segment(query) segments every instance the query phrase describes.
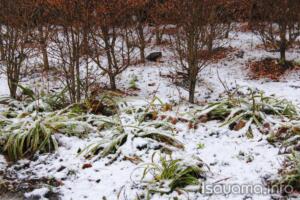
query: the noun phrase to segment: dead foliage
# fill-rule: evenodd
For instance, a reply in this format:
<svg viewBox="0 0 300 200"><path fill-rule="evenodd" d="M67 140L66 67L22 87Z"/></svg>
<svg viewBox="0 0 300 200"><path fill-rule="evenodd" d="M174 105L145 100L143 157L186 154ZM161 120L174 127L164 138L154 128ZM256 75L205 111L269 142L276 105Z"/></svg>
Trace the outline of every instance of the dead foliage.
<svg viewBox="0 0 300 200"><path fill-rule="evenodd" d="M276 44L268 42L267 42L260 44L256 45L256 49L262 50L266 50L272 52L272 51L276 51L277 48L278 50L278 46Z"/></svg>
<svg viewBox="0 0 300 200"><path fill-rule="evenodd" d="M277 81L289 71L294 70L298 70L300 66L298 64L291 62L286 62L285 64L281 64L278 59L267 58L266 59L258 61L250 61L247 65L247 67L250 71L250 76L252 79L256 79L267 78L272 80Z"/></svg>
<svg viewBox="0 0 300 200"><path fill-rule="evenodd" d="M267 41L267 42L256 45L256 49L263 50L265 50L269 52L280 52L280 46L278 44L270 42ZM296 41L291 44L290 43L289 49L293 49L298 48L300 47L300 41Z"/></svg>
<svg viewBox="0 0 300 200"><path fill-rule="evenodd" d="M219 62L219 61L224 59L228 57L231 54L236 51L236 49L231 47L221 47L214 49L210 54L209 58L210 62L215 63Z"/></svg>
<svg viewBox="0 0 300 200"><path fill-rule="evenodd" d="M235 30L236 32L240 32L245 33L253 31L252 30L251 26L247 21L246 23L242 23L238 26L236 26Z"/></svg>

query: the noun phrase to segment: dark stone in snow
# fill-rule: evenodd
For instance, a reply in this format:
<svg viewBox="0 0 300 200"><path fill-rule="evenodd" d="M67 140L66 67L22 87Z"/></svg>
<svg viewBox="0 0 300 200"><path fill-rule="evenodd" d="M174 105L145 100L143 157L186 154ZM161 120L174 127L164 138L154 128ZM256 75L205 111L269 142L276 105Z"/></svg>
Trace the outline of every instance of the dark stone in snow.
<svg viewBox="0 0 300 200"><path fill-rule="evenodd" d="M162 52L155 52L151 53L145 58L149 61L154 62L158 61L158 58L159 60L162 56Z"/></svg>

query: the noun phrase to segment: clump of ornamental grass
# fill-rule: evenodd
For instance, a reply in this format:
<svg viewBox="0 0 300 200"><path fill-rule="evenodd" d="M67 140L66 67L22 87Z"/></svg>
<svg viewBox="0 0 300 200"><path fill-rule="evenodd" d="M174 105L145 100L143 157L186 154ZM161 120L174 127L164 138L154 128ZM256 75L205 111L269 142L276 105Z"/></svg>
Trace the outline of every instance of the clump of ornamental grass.
<svg viewBox="0 0 300 200"><path fill-rule="evenodd" d="M252 124L255 124L258 128L262 128L265 123L269 123L268 116L275 116L283 118L292 119L298 117L298 108L289 101L285 99L279 99L272 96L266 96L263 92L259 91L254 91L248 88L248 93L242 95L241 92L235 93L236 94L218 102L210 103L202 109L198 109L194 114L195 117L194 120L197 121L196 119L216 120L220 120L223 122L221 126L228 126L234 130L239 130L244 128L250 131Z"/></svg>
<svg viewBox="0 0 300 200"><path fill-rule="evenodd" d="M21 89L22 97L21 96L19 100L14 99L10 97L0 97L0 104L9 106L10 110L10 112L14 111L18 111L22 110L28 112L32 112L36 111L41 112L50 112L52 111L61 109L67 106L68 102L68 101L65 95L65 90L60 91L62 92L47 94L42 92L41 94L35 94L33 90L24 86L19 85L17 86Z"/></svg>
<svg viewBox="0 0 300 200"><path fill-rule="evenodd" d="M33 93L33 94L29 99L27 98L21 102L25 102L25 110L28 112L32 112L36 111L41 112L49 112L62 109L66 107L69 103L69 101L65 94L66 92L66 88L59 92L46 93L42 92L42 93L38 95Z"/></svg>
<svg viewBox="0 0 300 200"><path fill-rule="evenodd" d="M204 163L200 160L195 158L192 162L188 162L188 163L181 159L172 159L172 157L160 156L159 162L155 162L152 158L152 162L148 164L143 164L143 169L144 167L142 178L142 183L145 184L150 193L170 193L176 190L181 189L185 190L187 186L196 186L199 193L202 183L202 181L205 180L205 176Z"/></svg>
<svg viewBox="0 0 300 200"><path fill-rule="evenodd" d="M300 153L298 152L293 152L293 153L289 155L286 159L284 164L284 168L280 170L279 176L280 174L279 180L274 181L272 185L275 186L277 186L277 188L291 188L295 191L292 192L300 192Z"/></svg>
<svg viewBox="0 0 300 200"><path fill-rule="evenodd" d="M57 142L50 129L45 126L45 125L40 119L35 120L37 121L31 122L28 121L23 123L20 127L15 130L10 134L8 135L7 140L4 147L4 151L7 155L9 159L15 161L22 158L31 156L38 152L44 153L49 152L56 150L58 146Z"/></svg>
<svg viewBox="0 0 300 200"><path fill-rule="evenodd" d="M290 153L293 151L300 151L300 122L298 121L292 121L280 125L271 132L267 139L271 144L279 145L281 149L281 152L286 153Z"/></svg>
<svg viewBox="0 0 300 200"><path fill-rule="evenodd" d="M97 132L96 128L89 124L86 120L87 116L79 114L64 110L60 110L60 111L44 113L36 113L36 112L29 114L24 117L20 115L21 117L14 119L14 123L6 124L0 132L0 135L4 144L3 152L7 155L9 159L15 161L26 157L30 157L37 153L48 153L57 150L57 142L53 134L59 133L70 136L82 137L92 132Z"/></svg>
<svg viewBox="0 0 300 200"><path fill-rule="evenodd" d="M64 108L68 105L68 101L66 96L65 95L67 88L64 88L62 91L58 92L50 93L46 93L42 91L39 93L35 92L31 89L25 86L19 85L18 86L21 91L23 99L22 98L22 103L24 103L27 111L30 112L36 111L43 112L52 111Z"/></svg>
<svg viewBox="0 0 300 200"><path fill-rule="evenodd" d="M167 149L171 146L178 148L183 148L183 144L179 141L173 137L172 137L170 132L168 133L158 129L154 129L155 125L158 128L158 126L167 128L171 127L164 124L152 123L154 124L146 124L140 127L132 125L125 125L116 123L111 127L114 127L115 133L110 135L110 136L90 145L84 150L86 157L91 157L100 154L100 157L105 157L110 154L113 154L119 151L120 147L122 147L126 142L130 142L135 138L142 138L150 140L156 142L160 144ZM111 120L108 124L114 124Z"/></svg>
<svg viewBox="0 0 300 200"><path fill-rule="evenodd" d="M106 117L97 117L93 118L92 123L98 127L105 127L109 132L108 136L99 141L88 146L82 153L84 152L86 157L92 157L96 155L100 155L100 157L105 157L110 154L114 154L120 151L120 147L121 147L127 142L132 142L136 138L143 138L159 144L165 148L170 150L170 147L180 148L184 148L183 144L172 136L174 129L174 125L165 120L157 121L157 114L161 108L157 108L154 103L157 99L156 97L155 100L151 101L149 105L142 107L128 106L123 110L119 110L118 114L110 118Z"/></svg>
<svg viewBox="0 0 300 200"><path fill-rule="evenodd" d="M139 122L137 123L142 123L148 121L156 120L158 118L158 114L161 112L165 112L170 111L173 109L172 105L168 103L164 103L161 99L155 96L148 104L148 105L140 107L128 107L126 111L128 113L135 113L135 119Z"/></svg>
<svg viewBox="0 0 300 200"><path fill-rule="evenodd" d="M0 114L0 129L1 129L8 125L12 123L13 122L6 117Z"/></svg>
<svg viewBox="0 0 300 200"><path fill-rule="evenodd" d="M48 153L57 150L57 142L53 134L60 133L69 136L83 137L90 133L97 133L101 128L97 126L100 122L100 118L104 119L109 117L98 115L91 114L94 112L98 114L105 113L110 116L113 112L108 103L113 100L105 96L101 98L101 101L97 101L97 106L101 105L101 107L97 107L88 100L82 103L72 104L60 110L52 111L58 107L51 107L53 104L44 103L44 97L37 99L32 90L22 87L24 95L27 94L27 99L24 103L8 98L3 98L1 103L8 103L8 106L17 102L19 107L12 111L8 110L4 115L0 117L0 126L1 146L1 150L7 155L9 159L15 161L27 157L31 157L37 153Z"/></svg>
<svg viewBox="0 0 300 200"><path fill-rule="evenodd" d="M138 90L137 81L138 83L138 77L135 75L133 75L129 82L129 88L134 90Z"/></svg>

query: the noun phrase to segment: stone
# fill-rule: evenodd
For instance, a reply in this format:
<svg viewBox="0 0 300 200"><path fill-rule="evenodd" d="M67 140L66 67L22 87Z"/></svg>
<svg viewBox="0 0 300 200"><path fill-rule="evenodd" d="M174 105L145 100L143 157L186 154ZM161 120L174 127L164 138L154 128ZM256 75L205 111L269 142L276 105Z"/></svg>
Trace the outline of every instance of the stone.
<svg viewBox="0 0 300 200"><path fill-rule="evenodd" d="M162 52L152 52L154 53L150 53L146 58L147 60L153 62L157 62L159 58L160 59L162 56Z"/></svg>

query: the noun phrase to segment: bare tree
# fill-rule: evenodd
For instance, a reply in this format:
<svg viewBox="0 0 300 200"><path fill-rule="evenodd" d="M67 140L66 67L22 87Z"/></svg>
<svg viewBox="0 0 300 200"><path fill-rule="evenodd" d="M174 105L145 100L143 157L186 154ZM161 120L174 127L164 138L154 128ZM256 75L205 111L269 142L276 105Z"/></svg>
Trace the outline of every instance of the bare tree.
<svg viewBox="0 0 300 200"><path fill-rule="evenodd" d="M146 29L148 27L150 12L151 2L148 0L137 0L134 4L134 10L133 14L134 22L134 29L137 37L137 41L135 44L138 48L140 52L140 58L141 62L145 63L145 52L146 46L148 42L150 39L151 35L150 31Z"/></svg>
<svg viewBox="0 0 300 200"><path fill-rule="evenodd" d="M164 0L154 0L150 6L149 9L149 21L154 24L154 33L155 37L156 45L161 45L163 41L163 37L165 33L166 29L168 25L167 22L166 24L163 18L164 18L166 10L164 10Z"/></svg>
<svg viewBox="0 0 300 200"><path fill-rule="evenodd" d="M300 11L299 13L300 5L300 0L266 0L262 1L256 0L252 0L251 17L251 23L253 30L255 34L259 35L262 41L266 46L270 44L279 49L280 55L280 63L285 66L287 64L286 55L286 51L296 40L300 35Z"/></svg>
<svg viewBox="0 0 300 200"><path fill-rule="evenodd" d="M90 6L89 1L81 1L79 0L73 1L64 0L59 4L57 6L59 10L59 15L58 19L56 23L58 24L51 39L52 44L50 48L51 48L50 56L56 61L55 65L56 65L61 73L63 78L63 82L65 83L68 90L71 102L79 102L83 93L83 82L84 78L81 68L84 61L88 66L89 62L86 61L86 57L88 49L87 43L87 36L89 15L85 14L89 12L88 8L92 7Z"/></svg>
<svg viewBox="0 0 300 200"><path fill-rule="evenodd" d="M133 36L132 32L130 28L133 25L129 24L131 22L129 8L130 5L119 0L114 0L114 3L104 1L98 8L102 12L98 12L94 19L94 25L89 35L90 36L91 58L96 64L109 78L110 83L110 87L113 91L117 89L116 81L116 77L130 66L134 48L132 44L133 42Z"/></svg>
<svg viewBox="0 0 300 200"><path fill-rule="evenodd" d="M228 35L231 29L231 24L233 20L232 14L230 10L231 9L228 5L230 1L224 0L215 0L213 5L212 3L211 5L211 9L207 17L208 22L207 31L207 47L210 52L211 52L216 48L220 47L222 44L222 40L229 37L228 36Z"/></svg>
<svg viewBox="0 0 300 200"><path fill-rule="evenodd" d="M22 1L14 0L12 1L1 1L0 4L1 13L0 18L0 60L1 70L6 74L11 97L17 98L17 91L18 85L21 79L22 71L25 66L26 60L30 55L31 50L30 45L31 42L29 37L31 29L27 23L28 18L30 11L25 9Z"/></svg>
<svg viewBox="0 0 300 200"><path fill-rule="evenodd" d="M27 9L31 9L32 11L30 22L34 29L32 32L32 37L37 45L39 53L41 54L43 62L43 70L48 71L50 67L49 65L48 46L51 31L54 25L52 20L56 18L53 16L51 16L52 11L51 9L51 5L47 2L49 1L32 0L28 0Z"/></svg>
<svg viewBox="0 0 300 200"><path fill-rule="evenodd" d="M198 74L207 66L209 61L208 56L209 52L206 50L208 34L207 29L209 25L209 20L207 16L211 13L212 9L213 2L194 0L185 1L177 0L170 0L165 3L165 8L168 13L168 18L170 21L169 23L176 25L176 31L175 35L170 37L172 45L175 51L174 51L178 59L180 69L183 74L186 74L186 78L189 82L188 86L189 88L189 102L194 103L196 85L198 78Z"/></svg>

